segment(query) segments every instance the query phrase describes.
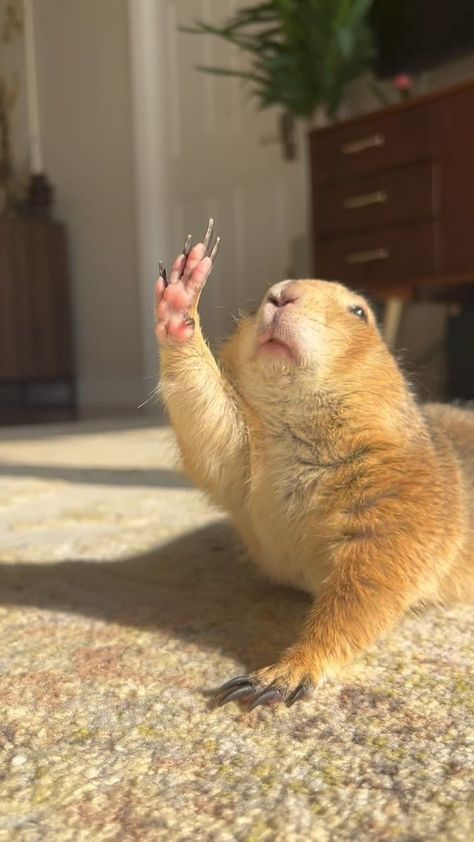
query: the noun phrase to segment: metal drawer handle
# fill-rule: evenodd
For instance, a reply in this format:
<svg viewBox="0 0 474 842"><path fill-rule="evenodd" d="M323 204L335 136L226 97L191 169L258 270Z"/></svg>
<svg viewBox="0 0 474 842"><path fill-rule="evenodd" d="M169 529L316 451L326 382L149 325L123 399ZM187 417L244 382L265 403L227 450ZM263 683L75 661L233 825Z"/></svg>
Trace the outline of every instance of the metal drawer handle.
<svg viewBox="0 0 474 842"><path fill-rule="evenodd" d="M382 260L388 259L390 255L390 249L385 247L375 249L351 253L346 256L346 262L352 265L362 264Z"/></svg>
<svg viewBox="0 0 474 842"><path fill-rule="evenodd" d="M349 210L354 209L361 209L376 204L383 204L387 202L388 195L386 190L381 190L350 197L344 200L344 208Z"/></svg>
<svg viewBox="0 0 474 842"><path fill-rule="evenodd" d="M341 147L341 151L343 155L357 154L372 148L381 147L385 145L385 136L379 132L375 134L353 141L345 143Z"/></svg>

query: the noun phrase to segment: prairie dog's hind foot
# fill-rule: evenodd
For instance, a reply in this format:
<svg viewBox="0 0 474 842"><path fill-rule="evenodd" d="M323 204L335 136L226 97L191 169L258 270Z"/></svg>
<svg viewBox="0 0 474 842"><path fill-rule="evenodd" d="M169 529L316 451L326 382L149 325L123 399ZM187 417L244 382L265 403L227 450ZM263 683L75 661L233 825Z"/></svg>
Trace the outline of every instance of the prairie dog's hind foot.
<svg viewBox="0 0 474 842"><path fill-rule="evenodd" d="M160 273L155 287L156 333L159 342L171 339L181 342L188 340L193 336L195 323L193 317L203 288L212 270L221 238L217 237L211 249L211 245L214 223L210 218L204 240L192 247L191 234L186 239L182 253L177 256L173 264L169 280L167 279L165 267L160 262Z"/></svg>

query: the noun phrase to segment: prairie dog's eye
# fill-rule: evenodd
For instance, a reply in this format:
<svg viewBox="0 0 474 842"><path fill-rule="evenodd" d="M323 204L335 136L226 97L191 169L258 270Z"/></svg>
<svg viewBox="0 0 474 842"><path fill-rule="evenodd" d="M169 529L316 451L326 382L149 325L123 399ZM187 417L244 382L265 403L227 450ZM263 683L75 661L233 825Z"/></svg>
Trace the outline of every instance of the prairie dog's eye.
<svg viewBox="0 0 474 842"><path fill-rule="evenodd" d="M367 312L366 311L362 306L358 305L351 305L348 310L359 318L367 322L368 320Z"/></svg>

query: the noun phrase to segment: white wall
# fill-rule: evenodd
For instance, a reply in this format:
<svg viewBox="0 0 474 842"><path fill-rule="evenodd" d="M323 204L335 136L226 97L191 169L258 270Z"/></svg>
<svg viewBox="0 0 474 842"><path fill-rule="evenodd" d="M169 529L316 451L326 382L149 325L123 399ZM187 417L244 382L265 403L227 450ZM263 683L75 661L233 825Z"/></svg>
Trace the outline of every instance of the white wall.
<svg viewBox="0 0 474 842"><path fill-rule="evenodd" d="M126 0L42 0L34 3L38 66L42 139L46 172L56 189L56 217L65 220L69 234L80 405L136 408L144 393L135 235L134 181L131 112L128 12Z"/></svg>

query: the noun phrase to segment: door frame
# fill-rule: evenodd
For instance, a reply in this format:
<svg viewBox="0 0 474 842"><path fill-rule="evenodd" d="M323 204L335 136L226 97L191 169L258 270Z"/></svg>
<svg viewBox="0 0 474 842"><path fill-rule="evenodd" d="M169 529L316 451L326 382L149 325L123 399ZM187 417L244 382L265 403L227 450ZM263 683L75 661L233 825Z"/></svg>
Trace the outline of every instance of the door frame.
<svg viewBox="0 0 474 842"><path fill-rule="evenodd" d="M158 356L154 330L153 303L153 283L157 275L158 260L165 260L169 250L170 223L167 215L170 204L169 157L170 132L166 129L172 116L169 111L171 101L167 84L167 48L165 34L169 0L128 0L130 51L130 66L134 165L137 268L143 366L146 395L154 389L158 375ZM157 43L157 32L163 31L162 43Z"/></svg>

